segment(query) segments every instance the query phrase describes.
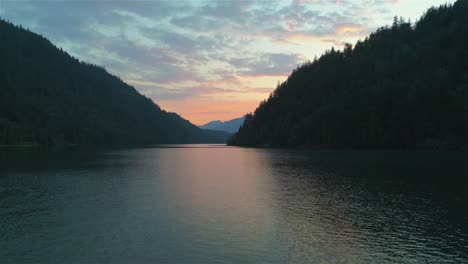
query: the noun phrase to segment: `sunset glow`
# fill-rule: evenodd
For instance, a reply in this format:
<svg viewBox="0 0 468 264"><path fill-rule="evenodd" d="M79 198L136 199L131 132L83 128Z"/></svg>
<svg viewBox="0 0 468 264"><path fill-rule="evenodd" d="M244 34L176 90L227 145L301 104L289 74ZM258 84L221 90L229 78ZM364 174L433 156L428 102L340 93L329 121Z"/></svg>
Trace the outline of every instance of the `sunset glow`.
<svg viewBox="0 0 468 264"><path fill-rule="evenodd" d="M352 43L363 38L379 26L392 23L394 15L401 16L414 22L428 7L454 1L436 0L371 0L359 1L355 0L327 1L316 0L270 1L49 1L4 1L0 2L0 17L14 22L41 34L80 60L104 66L109 72L118 76L166 110L177 113L195 124L201 124L214 120L226 120L236 118L254 110L260 101L266 99L280 81L284 81L292 70L304 62L322 54L325 50L334 47L340 50L346 42Z"/></svg>

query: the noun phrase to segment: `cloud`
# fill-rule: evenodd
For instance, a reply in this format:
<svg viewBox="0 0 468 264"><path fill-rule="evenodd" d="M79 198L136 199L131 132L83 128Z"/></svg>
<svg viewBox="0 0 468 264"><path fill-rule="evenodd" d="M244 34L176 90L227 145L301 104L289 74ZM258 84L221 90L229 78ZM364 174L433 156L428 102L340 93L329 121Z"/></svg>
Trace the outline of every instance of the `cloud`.
<svg viewBox="0 0 468 264"><path fill-rule="evenodd" d="M299 54L266 53L265 54L254 56L242 58L233 58L228 62L237 69L240 75L252 75L256 76L269 75L275 76L280 75L287 75L299 64L300 64L306 60Z"/></svg>
<svg viewBox="0 0 468 264"><path fill-rule="evenodd" d="M212 1L208 0L192 1L43 1L0 1L0 15L14 23L19 24L43 35L78 59L105 66L109 71L134 85L138 90L156 100L163 100L169 109L191 116L184 104L176 103L177 100L194 100L208 104L229 98L231 104L238 106L252 106L254 100L259 101L273 89L277 80L285 78L297 65L330 47L346 42L353 42L385 23L390 23L396 7L405 4L394 0L320 0L254 1ZM416 5L425 6L416 0L412 0ZM241 104L242 100L250 100L248 104ZM239 114L251 111L244 108ZM179 112L174 106L182 107ZM208 109L210 105L202 107Z"/></svg>

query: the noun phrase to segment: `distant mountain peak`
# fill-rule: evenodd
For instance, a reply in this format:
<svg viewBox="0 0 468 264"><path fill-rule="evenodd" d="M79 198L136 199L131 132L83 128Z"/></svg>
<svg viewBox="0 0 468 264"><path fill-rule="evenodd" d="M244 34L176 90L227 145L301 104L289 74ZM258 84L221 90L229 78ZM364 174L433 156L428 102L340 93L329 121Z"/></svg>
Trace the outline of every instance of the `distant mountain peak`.
<svg viewBox="0 0 468 264"><path fill-rule="evenodd" d="M217 120L211 121L203 125L199 126L200 128L205 129L215 130L227 132L229 133L233 133L237 132L240 127L243 123L245 119L245 114L244 116L230 120L226 121Z"/></svg>
<svg viewBox="0 0 468 264"><path fill-rule="evenodd" d="M221 124L224 122L220 120L214 120L212 121L211 121L205 124L200 126L201 127L209 125L217 124Z"/></svg>

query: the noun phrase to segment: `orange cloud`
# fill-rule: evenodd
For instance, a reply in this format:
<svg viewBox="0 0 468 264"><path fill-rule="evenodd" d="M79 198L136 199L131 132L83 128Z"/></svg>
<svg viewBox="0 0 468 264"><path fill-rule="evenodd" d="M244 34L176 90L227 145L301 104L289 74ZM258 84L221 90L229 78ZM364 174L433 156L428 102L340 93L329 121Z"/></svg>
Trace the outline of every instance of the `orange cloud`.
<svg viewBox="0 0 468 264"><path fill-rule="evenodd" d="M339 34L351 34L360 33L364 31L364 29L362 26L358 25L342 25L338 27L337 26L336 33Z"/></svg>
<svg viewBox="0 0 468 264"><path fill-rule="evenodd" d="M289 31L294 31L296 28L297 23L296 21L292 19L293 20L289 20L287 23L287 26Z"/></svg>

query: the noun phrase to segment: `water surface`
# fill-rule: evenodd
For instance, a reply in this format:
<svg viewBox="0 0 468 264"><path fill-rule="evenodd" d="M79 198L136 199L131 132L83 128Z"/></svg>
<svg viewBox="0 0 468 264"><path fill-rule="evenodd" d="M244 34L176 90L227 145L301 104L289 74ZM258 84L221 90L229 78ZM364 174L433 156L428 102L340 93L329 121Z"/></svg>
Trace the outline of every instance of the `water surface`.
<svg viewBox="0 0 468 264"><path fill-rule="evenodd" d="M177 146L158 146L150 148L90 151L80 150L58 151L36 149L32 150L0 150L0 263L468 263L468 228L466 182L452 179L467 177L467 155L459 152L404 151L288 150L235 148L213 145L181 145Z"/></svg>

